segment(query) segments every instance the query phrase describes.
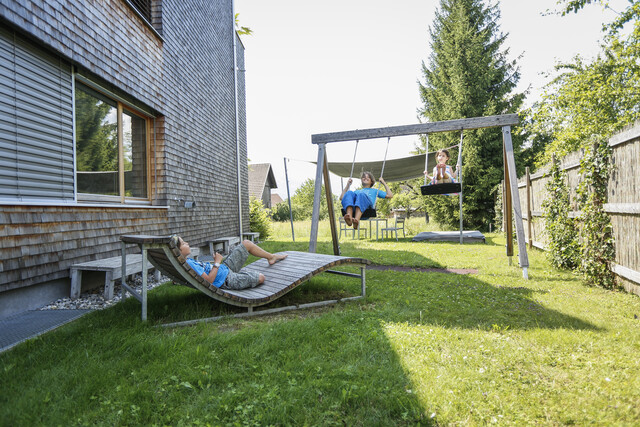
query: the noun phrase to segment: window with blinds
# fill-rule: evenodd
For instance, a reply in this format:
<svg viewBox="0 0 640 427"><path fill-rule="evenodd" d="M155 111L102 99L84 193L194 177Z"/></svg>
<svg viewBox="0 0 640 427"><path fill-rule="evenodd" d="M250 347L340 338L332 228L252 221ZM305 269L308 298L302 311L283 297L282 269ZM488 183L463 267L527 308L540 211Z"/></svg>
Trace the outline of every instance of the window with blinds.
<svg viewBox="0 0 640 427"><path fill-rule="evenodd" d="M19 202L74 202L73 89L72 66L61 59L50 54L10 30L0 27L0 134L0 201Z"/></svg>
<svg viewBox="0 0 640 427"><path fill-rule="evenodd" d="M141 16L147 20L150 24L152 22L151 11L151 0L127 0L134 9L139 12Z"/></svg>

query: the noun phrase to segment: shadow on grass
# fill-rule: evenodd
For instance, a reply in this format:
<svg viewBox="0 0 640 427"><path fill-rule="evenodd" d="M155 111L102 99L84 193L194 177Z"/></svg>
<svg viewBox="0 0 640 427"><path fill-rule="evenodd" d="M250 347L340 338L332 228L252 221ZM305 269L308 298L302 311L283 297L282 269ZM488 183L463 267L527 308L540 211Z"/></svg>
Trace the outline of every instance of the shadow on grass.
<svg viewBox="0 0 640 427"><path fill-rule="evenodd" d="M367 270L367 301L376 303L387 320L415 322L418 318L422 322L457 328L483 328L508 327L512 329L551 328L598 330L595 326L586 321L547 307L540 303L535 295L548 292L527 287L501 286L485 282L472 275L460 275L431 272L408 272ZM151 293L148 302L148 317L152 324L167 323L244 313L248 309L234 306L213 300L196 290L179 286L167 285L158 288ZM360 280L328 274L320 274L278 299L255 310L274 308L342 298L361 295ZM353 255L376 260L401 260L405 265L427 267L445 267L430 259L414 252L393 250L365 249L343 245L343 255ZM133 316L136 311L139 318L140 306L136 301L127 301L127 311ZM340 267L343 271L360 272L357 267ZM332 248L328 245L318 249L327 253Z"/></svg>
<svg viewBox="0 0 640 427"><path fill-rule="evenodd" d="M540 291L523 287L499 287L470 276L435 273L367 271L368 297L365 303L356 302L284 315L191 328L157 329L150 325L245 311L216 301L195 290L179 286L165 285L151 291L149 301L149 325L140 322L140 304L132 298L107 310L94 313L32 342L27 342L0 357L0 367L5 373L0 417L9 425L58 424L181 424L187 406L191 422L219 424L264 424L428 425L437 421L425 417L435 410L409 391L415 387L384 329L384 323L426 324L452 328L483 329L501 328L520 329L537 328L598 329L587 322L547 308L535 301ZM317 277L266 307L358 295L360 291L360 280L327 274ZM374 250L370 258L394 259L417 256L411 252ZM434 265L424 256L419 265ZM301 320L280 323L283 318ZM345 246L345 252L357 249Z"/></svg>

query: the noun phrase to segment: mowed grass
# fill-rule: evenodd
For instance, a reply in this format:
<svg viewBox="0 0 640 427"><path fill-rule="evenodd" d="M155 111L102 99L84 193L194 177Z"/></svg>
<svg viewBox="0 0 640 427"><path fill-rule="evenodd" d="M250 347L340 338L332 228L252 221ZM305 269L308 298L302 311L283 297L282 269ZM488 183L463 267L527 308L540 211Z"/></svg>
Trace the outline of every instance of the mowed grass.
<svg viewBox="0 0 640 427"><path fill-rule="evenodd" d="M640 318L640 299L634 295L588 287L573 273L552 269L540 251L530 250L529 280L524 280L515 256L510 267L501 234L489 234L486 244L424 243L410 242L410 237L385 241L341 239L342 254L369 258L374 264L478 269L475 275L367 270L367 300L249 319L232 319L171 329L155 327L162 323L241 312L190 289L166 284L150 292L148 323L140 322L140 304L132 298L107 310L96 312L0 354L0 425L487 425L555 425L559 424L640 425ZM360 280L334 275L318 276L273 304L286 305L360 294ZM310 223L295 223L296 243L292 241L289 223L276 224L273 239L260 245L270 251L308 249ZM333 253L327 222L321 224L318 252ZM423 219L412 219L409 225L411 235L428 228Z"/></svg>

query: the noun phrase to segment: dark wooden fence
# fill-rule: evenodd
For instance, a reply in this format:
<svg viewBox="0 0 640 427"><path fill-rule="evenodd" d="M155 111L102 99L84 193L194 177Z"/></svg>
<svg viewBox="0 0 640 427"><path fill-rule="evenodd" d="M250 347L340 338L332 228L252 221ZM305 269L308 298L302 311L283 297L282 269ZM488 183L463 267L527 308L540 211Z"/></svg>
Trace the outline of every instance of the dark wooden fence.
<svg viewBox="0 0 640 427"><path fill-rule="evenodd" d="M612 265L612 270L617 276L621 285L628 291L640 295L640 122L632 127L615 135L609 139L614 167L608 182L608 202L605 206L605 210L611 217L616 252L615 261ZM530 247L545 249L546 243L545 226L542 205L547 196L546 186L549 179L550 164L537 173L521 178L518 183L526 240ZM583 152L575 152L562 159L561 168L567 173L567 184L570 191L570 201L572 208L571 217L577 217L576 190L580 180L579 167Z"/></svg>

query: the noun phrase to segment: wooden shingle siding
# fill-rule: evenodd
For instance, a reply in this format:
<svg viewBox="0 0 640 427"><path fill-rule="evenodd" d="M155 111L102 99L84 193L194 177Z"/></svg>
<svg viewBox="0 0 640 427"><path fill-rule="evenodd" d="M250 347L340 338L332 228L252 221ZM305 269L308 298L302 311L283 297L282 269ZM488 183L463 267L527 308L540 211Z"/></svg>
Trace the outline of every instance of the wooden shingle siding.
<svg viewBox="0 0 640 427"><path fill-rule="evenodd" d="M196 246L209 237L239 235L237 170L240 163L243 230L249 231L249 209L244 74L244 47L236 36L238 95L240 159L236 155L236 123L233 54L234 31L231 0L155 0L151 2L151 28L122 0L89 1L33 0L28 2L4 2L0 14L0 23L17 38L27 40L72 66L82 78L116 95L131 105L154 116L149 150L150 154L151 207L97 207L78 204L42 206L2 204L0 209L0 299L2 292L56 280L68 278L71 264L119 255L119 236L126 234L160 234L179 233ZM196 207L187 210L177 199L196 201Z"/></svg>
<svg viewBox="0 0 640 427"><path fill-rule="evenodd" d="M138 232L164 234L168 233L165 209L128 209L129 212L113 212L116 208L83 208L79 215L77 207L59 207L5 206L0 214L0 256L3 270L0 276L0 292L51 280L68 278L70 265L120 255L119 235L129 232Z"/></svg>

